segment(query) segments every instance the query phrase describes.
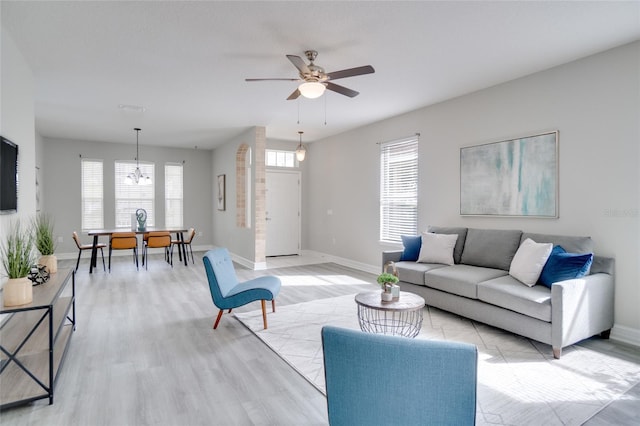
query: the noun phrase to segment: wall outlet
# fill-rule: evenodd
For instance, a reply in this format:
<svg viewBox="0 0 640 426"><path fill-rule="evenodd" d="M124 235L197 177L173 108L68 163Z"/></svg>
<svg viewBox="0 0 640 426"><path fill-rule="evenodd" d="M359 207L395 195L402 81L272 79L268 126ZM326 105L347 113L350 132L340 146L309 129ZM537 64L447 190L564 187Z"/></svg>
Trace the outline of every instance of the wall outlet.
<svg viewBox="0 0 640 426"><path fill-rule="evenodd" d="M63 243L63 238L62 236L58 236L57 238L57 242L59 243Z"/></svg>
<svg viewBox="0 0 640 426"><path fill-rule="evenodd" d="M198 236L201 236L199 237L203 236L203 232L201 230L199 233L198 231Z"/></svg>

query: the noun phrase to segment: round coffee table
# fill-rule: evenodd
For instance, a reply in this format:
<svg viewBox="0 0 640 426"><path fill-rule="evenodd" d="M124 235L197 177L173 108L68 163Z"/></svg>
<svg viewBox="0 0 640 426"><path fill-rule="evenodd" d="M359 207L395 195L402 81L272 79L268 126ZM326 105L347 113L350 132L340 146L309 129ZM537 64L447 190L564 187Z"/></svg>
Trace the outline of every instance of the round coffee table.
<svg viewBox="0 0 640 426"><path fill-rule="evenodd" d="M421 297L415 294L401 291L398 301L385 302L381 301L380 291L374 291L356 294L355 299L358 310L358 318L361 330L365 332L404 336L412 338L418 335L420 331L423 319L423 309L425 305L425 300Z"/></svg>

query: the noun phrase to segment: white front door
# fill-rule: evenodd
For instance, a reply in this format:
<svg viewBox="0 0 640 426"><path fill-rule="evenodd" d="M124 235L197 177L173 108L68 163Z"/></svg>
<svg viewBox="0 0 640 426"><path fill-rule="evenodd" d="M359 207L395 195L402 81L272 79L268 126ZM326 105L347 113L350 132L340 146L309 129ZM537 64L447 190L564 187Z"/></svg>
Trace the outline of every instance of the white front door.
<svg viewBox="0 0 640 426"><path fill-rule="evenodd" d="M299 255L300 237L300 171L267 171L266 178L266 256Z"/></svg>

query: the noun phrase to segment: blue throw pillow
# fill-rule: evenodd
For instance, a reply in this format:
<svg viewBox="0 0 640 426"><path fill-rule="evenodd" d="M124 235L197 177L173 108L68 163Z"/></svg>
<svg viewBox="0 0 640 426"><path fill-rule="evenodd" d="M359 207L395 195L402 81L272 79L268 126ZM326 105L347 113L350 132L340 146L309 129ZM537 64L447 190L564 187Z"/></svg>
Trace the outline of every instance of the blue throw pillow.
<svg viewBox="0 0 640 426"><path fill-rule="evenodd" d="M589 272L593 259L593 253L581 254L567 253L561 246L555 245L542 271L539 281L542 284L550 288L554 282L583 277Z"/></svg>
<svg viewBox="0 0 640 426"><path fill-rule="evenodd" d="M404 250L401 256L400 261L417 261L419 257L422 241L421 235L415 236L405 236L401 236L404 247Z"/></svg>

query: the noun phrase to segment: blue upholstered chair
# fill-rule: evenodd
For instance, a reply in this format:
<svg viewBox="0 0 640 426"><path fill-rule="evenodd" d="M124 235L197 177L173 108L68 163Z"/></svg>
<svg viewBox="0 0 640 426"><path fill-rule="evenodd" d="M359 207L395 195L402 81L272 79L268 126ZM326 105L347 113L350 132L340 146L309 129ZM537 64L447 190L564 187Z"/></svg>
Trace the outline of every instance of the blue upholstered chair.
<svg viewBox="0 0 640 426"><path fill-rule="evenodd" d="M234 267L227 248L217 248L205 253L203 260L214 305L220 309L212 329L216 329L225 309L231 310L257 300L261 301L264 328L267 329L266 300L272 300L272 311L275 312L275 299L279 292L281 285L279 278L272 276L263 276L244 282L238 282Z"/></svg>
<svg viewBox="0 0 640 426"><path fill-rule="evenodd" d="M322 336L329 422L332 426L349 425L474 425L476 412L477 350L475 346L464 343L434 341L367 333L328 326L322 328Z"/></svg>

